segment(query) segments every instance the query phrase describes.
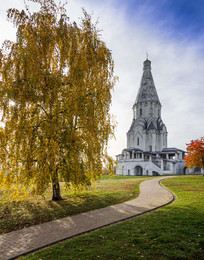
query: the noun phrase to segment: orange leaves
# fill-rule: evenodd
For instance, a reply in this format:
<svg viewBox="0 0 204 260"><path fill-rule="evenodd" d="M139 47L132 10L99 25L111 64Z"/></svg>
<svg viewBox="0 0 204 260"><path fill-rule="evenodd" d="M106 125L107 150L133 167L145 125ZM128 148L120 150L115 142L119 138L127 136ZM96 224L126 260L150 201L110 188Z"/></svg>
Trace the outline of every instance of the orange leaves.
<svg viewBox="0 0 204 260"><path fill-rule="evenodd" d="M187 143L187 155L184 159L187 167L199 167L204 168L204 137L201 138L196 140L192 140L188 145Z"/></svg>

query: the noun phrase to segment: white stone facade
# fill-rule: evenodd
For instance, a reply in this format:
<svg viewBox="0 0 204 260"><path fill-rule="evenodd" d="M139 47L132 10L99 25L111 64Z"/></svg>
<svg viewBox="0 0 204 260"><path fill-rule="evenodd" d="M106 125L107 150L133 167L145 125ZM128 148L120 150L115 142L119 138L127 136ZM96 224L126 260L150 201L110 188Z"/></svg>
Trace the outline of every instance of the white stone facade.
<svg viewBox="0 0 204 260"><path fill-rule="evenodd" d="M186 169L184 159L186 152L176 148L167 148L167 129L161 118L161 103L160 103L151 72L151 63L148 59L144 62L143 73L139 90L133 108L133 120L130 128L127 134L127 148L123 150L121 154L117 155L116 159L118 166L115 174L122 175L157 175L180 174L197 174L202 173L202 169L198 168L192 169Z"/></svg>

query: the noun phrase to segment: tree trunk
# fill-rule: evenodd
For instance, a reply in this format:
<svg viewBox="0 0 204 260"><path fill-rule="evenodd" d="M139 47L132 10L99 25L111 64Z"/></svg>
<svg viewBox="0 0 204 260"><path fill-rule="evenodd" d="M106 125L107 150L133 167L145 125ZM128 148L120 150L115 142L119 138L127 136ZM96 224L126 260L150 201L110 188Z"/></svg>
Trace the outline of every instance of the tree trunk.
<svg viewBox="0 0 204 260"><path fill-rule="evenodd" d="M60 192L60 187L58 178L58 174L56 172L52 179L53 196L52 199L53 201L57 201L62 200L62 198Z"/></svg>

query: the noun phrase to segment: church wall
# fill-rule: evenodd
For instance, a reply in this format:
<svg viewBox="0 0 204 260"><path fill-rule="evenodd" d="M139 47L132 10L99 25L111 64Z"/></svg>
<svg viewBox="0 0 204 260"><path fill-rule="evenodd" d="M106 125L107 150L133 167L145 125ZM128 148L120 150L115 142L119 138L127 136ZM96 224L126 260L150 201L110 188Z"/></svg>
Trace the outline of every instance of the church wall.
<svg viewBox="0 0 204 260"><path fill-rule="evenodd" d="M154 157L150 157L148 160L144 160L144 154L142 154L136 153L136 156L132 155L131 157L129 152L127 152L127 156L122 159L120 156L120 159L116 162L118 162L118 167L116 171L116 175L130 175L134 176L137 175L135 169L138 166L142 168L142 175L156 175L154 174L163 175L172 175L195 174L193 175L203 174L203 169L199 168L189 168L191 169L186 168L185 163L183 160L162 160L161 159L160 164L156 163L158 165L155 165L154 161Z"/></svg>
<svg viewBox="0 0 204 260"><path fill-rule="evenodd" d="M149 135L145 132L147 131L144 131L144 135L145 143L143 151L147 151L147 145L149 141Z"/></svg>
<svg viewBox="0 0 204 260"><path fill-rule="evenodd" d="M184 161L181 161L177 163L176 166L176 174L181 175L185 174L184 173L185 163Z"/></svg>
<svg viewBox="0 0 204 260"><path fill-rule="evenodd" d="M135 172L135 167L140 166L142 169L142 175L148 175L150 176L158 174L159 175L164 175L181 174L181 169L179 173L178 172L177 167L175 163L168 163L168 166L163 170L159 167L154 164L151 160L151 158L149 161L145 161L142 159L132 159L134 160L128 159L126 159L122 161L118 161L118 168L116 172L116 175L129 175L133 176L137 175ZM183 166L181 166L182 171L183 170Z"/></svg>
<svg viewBox="0 0 204 260"><path fill-rule="evenodd" d="M157 118L161 116L161 105L159 103L155 102L151 102L147 101L149 102L141 102L133 106L133 114L134 118L138 118L142 116L144 118L154 117Z"/></svg>
<svg viewBox="0 0 204 260"><path fill-rule="evenodd" d="M143 150L144 144L144 138L142 134L138 131L136 132L135 130L134 134L133 145L132 147L137 148Z"/></svg>
<svg viewBox="0 0 204 260"><path fill-rule="evenodd" d="M147 101L149 102L140 102L136 104L134 104L133 108L133 112L134 116L136 113L135 123L134 134L132 138L129 142L128 144L128 148L131 147L136 147L146 151L150 151L150 146L152 147L152 151L160 151L167 146L166 136L163 137L163 132L167 130L165 126L162 132L161 130L155 134L155 130L150 130L148 131L143 129L145 126L145 121L152 122L148 120L152 120L153 121L156 128L157 124L157 119L160 114L161 108L161 106L159 102L153 102ZM138 131L142 132L143 138L140 142L139 148L137 143L136 132ZM138 126L142 126L139 129Z"/></svg>
<svg viewBox="0 0 204 260"><path fill-rule="evenodd" d="M139 166L142 168L142 175L147 175L152 176L153 174L154 165L149 161L145 162L143 161L145 160L134 160L134 162L130 160L126 160L122 163L118 162L118 169L116 171L116 175L129 175L134 176L136 175L135 170L136 167ZM156 168L155 171L157 171L159 170L155 167Z"/></svg>
<svg viewBox="0 0 204 260"><path fill-rule="evenodd" d="M140 109L142 109L141 104L137 104L136 106L135 104L136 114L136 118L139 118L140 116Z"/></svg>
<svg viewBox="0 0 204 260"><path fill-rule="evenodd" d="M150 146L152 147L152 151L162 151L162 149L167 147L167 135L166 133L162 131L150 130L149 131L143 130L141 126L139 125L132 131L127 133L127 148L138 148L144 151L150 151ZM138 143L138 137L139 139L139 146Z"/></svg>
<svg viewBox="0 0 204 260"><path fill-rule="evenodd" d="M158 118L158 111L159 105L156 103L154 103L153 108L153 116L157 118Z"/></svg>
<svg viewBox="0 0 204 260"><path fill-rule="evenodd" d="M134 132L132 131L130 132L128 132L127 135L127 148L135 147L134 146Z"/></svg>
<svg viewBox="0 0 204 260"><path fill-rule="evenodd" d="M139 149L143 150L144 152L145 146L145 135L142 131L141 136L142 134L142 138L140 138L141 142L140 140L140 145Z"/></svg>
<svg viewBox="0 0 204 260"><path fill-rule="evenodd" d="M134 128L134 130L127 133L127 148L137 148L143 150L145 149L145 145L146 141L145 140L145 136L143 132L144 131L142 126L140 125L136 125L138 126ZM139 140L139 146L138 143L138 138Z"/></svg>
<svg viewBox="0 0 204 260"><path fill-rule="evenodd" d="M129 140L130 144L129 143L130 147L133 147L134 139L134 132L131 132L129 136L130 142Z"/></svg>
<svg viewBox="0 0 204 260"><path fill-rule="evenodd" d="M148 117L147 116L149 112L149 109L148 102L145 102L144 105L144 117Z"/></svg>
<svg viewBox="0 0 204 260"><path fill-rule="evenodd" d="M152 133L150 132L146 132L146 142L144 151L150 151L150 146L152 146Z"/></svg>
<svg viewBox="0 0 204 260"><path fill-rule="evenodd" d="M130 146L130 133L127 133L127 148L131 147Z"/></svg>
<svg viewBox="0 0 204 260"><path fill-rule="evenodd" d="M167 135L161 131L162 132L158 132L156 135L156 151L161 151L165 148L167 147Z"/></svg>
<svg viewBox="0 0 204 260"><path fill-rule="evenodd" d="M163 148L167 148L167 133L165 131L163 134Z"/></svg>
<svg viewBox="0 0 204 260"><path fill-rule="evenodd" d="M157 147L157 142L158 138L156 134L155 130L149 130L151 131L147 131L146 136L146 143L144 147L144 151L154 151L152 152L156 151ZM150 148L151 146L151 150Z"/></svg>
<svg viewBox="0 0 204 260"><path fill-rule="evenodd" d="M156 136L156 149L154 150L158 151L162 151L160 150L161 148L161 135L157 133Z"/></svg>
<svg viewBox="0 0 204 260"><path fill-rule="evenodd" d="M155 130L152 134L152 151L154 152L156 149L156 135Z"/></svg>

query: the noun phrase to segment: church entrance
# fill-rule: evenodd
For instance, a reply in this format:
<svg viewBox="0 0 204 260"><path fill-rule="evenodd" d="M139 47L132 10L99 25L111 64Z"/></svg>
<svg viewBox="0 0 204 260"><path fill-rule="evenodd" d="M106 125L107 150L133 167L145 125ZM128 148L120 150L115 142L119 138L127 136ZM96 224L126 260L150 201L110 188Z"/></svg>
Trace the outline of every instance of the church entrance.
<svg viewBox="0 0 204 260"><path fill-rule="evenodd" d="M136 166L134 169L134 175L141 176L143 172L143 168L140 166Z"/></svg>

